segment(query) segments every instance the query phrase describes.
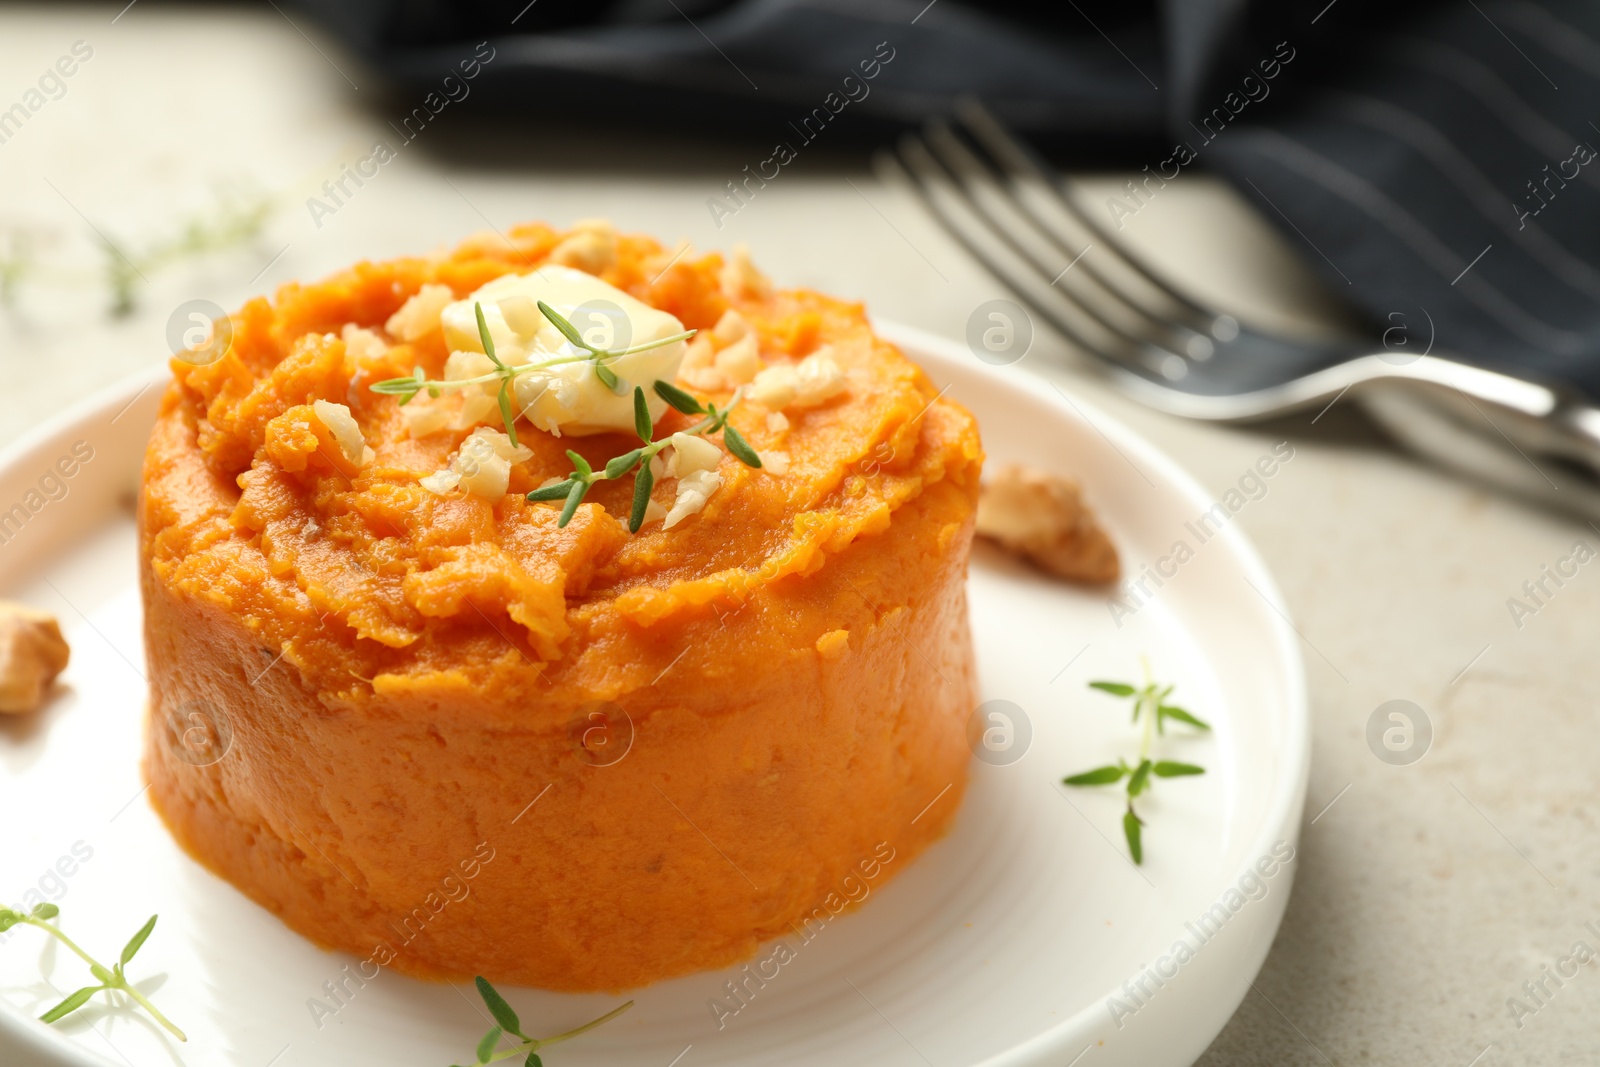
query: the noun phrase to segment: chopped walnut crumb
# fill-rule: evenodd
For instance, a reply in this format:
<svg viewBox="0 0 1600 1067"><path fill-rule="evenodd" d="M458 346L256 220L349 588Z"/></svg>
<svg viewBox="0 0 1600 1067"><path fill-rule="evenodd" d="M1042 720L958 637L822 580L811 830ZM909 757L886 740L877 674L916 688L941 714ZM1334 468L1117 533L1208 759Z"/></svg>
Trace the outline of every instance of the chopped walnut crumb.
<svg viewBox="0 0 1600 1067"><path fill-rule="evenodd" d="M668 477L684 478L698 471L717 469L723 453L715 444L701 436L677 432L672 435L670 454L666 462L665 473Z"/></svg>
<svg viewBox="0 0 1600 1067"><path fill-rule="evenodd" d="M0 713L21 714L37 710L52 682L68 663L70 651L54 616L16 602L0 601Z"/></svg>
<svg viewBox="0 0 1600 1067"><path fill-rule="evenodd" d="M365 368L381 361L388 351L388 346L373 330L360 327L353 323L345 323L341 331L341 337L345 343L347 353L357 367Z"/></svg>
<svg viewBox="0 0 1600 1067"><path fill-rule="evenodd" d="M693 388L708 392L723 389L725 384L722 374L714 367L715 355L710 333L699 333L688 343L677 375Z"/></svg>
<svg viewBox="0 0 1600 1067"><path fill-rule="evenodd" d="M720 487L721 477L716 470L701 469L680 477L674 504L663 520L663 529L670 529L689 516L699 513L706 505L711 495Z"/></svg>
<svg viewBox="0 0 1600 1067"><path fill-rule="evenodd" d="M348 463L358 468L372 461L373 457L372 450L366 444L359 426L347 406L318 399L312 404L314 413L334 439Z"/></svg>
<svg viewBox="0 0 1600 1067"><path fill-rule="evenodd" d="M420 339L440 326L440 314L446 306L455 300L453 291L446 285L426 284L385 322L385 332L406 343Z"/></svg>
<svg viewBox="0 0 1600 1067"><path fill-rule="evenodd" d="M732 385L743 385L754 379L763 368L755 335L750 332L716 353L714 367L726 382Z"/></svg>
<svg viewBox="0 0 1600 1067"><path fill-rule="evenodd" d="M507 493L512 465L533 458L532 450L522 445L513 445L508 435L485 427L480 427L465 439L446 467L420 479L420 484L431 492L446 496L458 487L485 500L496 502Z"/></svg>
<svg viewBox="0 0 1600 1067"><path fill-rule="evenodd" d="M735 310L729 308L720 318L709 333L717 346L724 347L742 339L751 332L748 321Z"/></svg>
<svg viewBox="0 0 1600 1067"><path fill-rule="evenodd" d="M597 274L614 265L617 259L616 243L617 233L614 226L607 219L583 219L573 223L573 231L554 247L549 256L550 262Z"/></svg>
<svg viewBox="0 0 1600 1067"><path fill-rule="evenodd" d="M758 337L748 322L736 310L728 309L711 330L700 332L687 346L678 373L680 378L693 388L705 391L719 391L750 383L763 369Z"/></svg>
<svg viewBox="0 0 1600 1067"><path fill-rule="evenodd" d="M411 439L424 437L450 427L461 405L442 397L437 399L431 398L424 393L399 409Z"/></svg>
<svg viewBox="0 0 1600 1067"><path fill-rule="evenodd" d="M753 265L747 245L736 245L723 267L719 279L724 296L735 301L752 297L764 299L772 294L771 282Z"/></svg>
<svg viewBox="0 0 1600 1067"><path fill-rule="evenodd" d="M1121 574L1116 549L1083 500L1080 488L1075 482L1016 464L999 466L983 480L976 520L977 532L1053 574L1072 581L1102 583L1115 582Z"/></svg>
<svg viewBox="0 0 1600 1067"><path fill-rule="evenodd" d="M832 346L823 346L794 365L778 364L765 369L756 374L746 394L749 399L776 412L786 408L807 408L821 405L848 389L848 380L844 372L833 359Z"/></svg>

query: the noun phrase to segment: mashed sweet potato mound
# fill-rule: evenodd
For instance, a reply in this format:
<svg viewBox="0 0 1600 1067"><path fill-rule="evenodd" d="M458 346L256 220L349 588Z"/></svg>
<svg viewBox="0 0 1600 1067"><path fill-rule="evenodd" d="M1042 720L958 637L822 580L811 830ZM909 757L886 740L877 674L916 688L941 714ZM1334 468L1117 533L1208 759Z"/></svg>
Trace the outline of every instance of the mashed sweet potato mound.
<svg viewBox="0 0 1600 1067"><path fill-rule="evenodd" d="M384 323L426 284L448 286L458 300L500 274L529 272L573 236L531 224L430 257L361 264L314 285L290 285L239 310L227 354L203 367L177 361L146 456L140 510L143 588L152 702L146 759L153 800L176 838L193 856L317 943L422 977L471 976L565 990L619 989L738 961L816 912L892 849L894 874L946 828L962 796L975 682L963 587L982 457L974 420L868 326L862 307L806 291L772 291L757 274L716 254L673 256L651 239L622 235L590 258L601 279L703 331L733 308L753 327L766 365L789 364L828 344L849 385L829 402L782 416L742 402L730 421L759 452L789 457L782 474L721 457L721 485L697 516L628 533L631 480L598 484L564 529L555 506L525 501L524 493L569 470L569 446L599 465L639 443L620 433L558 438L521 422L519 438L534 456L515 465L503 499L431 492L419 480L444 466L469 431L446 429L413 439L397 400L367 387L420 367L438 377L449 354L438 328L407 343L383 334ZM318 399L348 406L372 454L353 463L310 408ZM343 339L349 324L375 331L391 346L363 352ZM670 410L654 427L658 439L692 421ZM678 384L720 404L732 395Z"/></svg>

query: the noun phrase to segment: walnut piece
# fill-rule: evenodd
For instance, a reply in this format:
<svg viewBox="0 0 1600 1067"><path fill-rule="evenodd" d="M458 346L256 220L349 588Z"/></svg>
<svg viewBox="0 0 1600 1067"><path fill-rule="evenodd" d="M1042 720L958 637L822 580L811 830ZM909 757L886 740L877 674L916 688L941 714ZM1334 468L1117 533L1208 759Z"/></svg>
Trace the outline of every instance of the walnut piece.
<svg viewBox="0 0 1600 1067"><path fill-rule="evenodd" d="M68 662L70 651L54 616L16 602L0 601L0 713L21 714L32 712L40 706L51 684Z"/></svg>
<svg viewBox="0 0 1600 1067"><path fill-rule="evenodd" d="M1085 503L1078 485L1073 481L1016 464L1006 464L988 474L981 489L976 519L977 532L1012 552L1025 557L1045 571L1073 582L1108 583L1119 579L1120 567L1116 549Z"/></svg>

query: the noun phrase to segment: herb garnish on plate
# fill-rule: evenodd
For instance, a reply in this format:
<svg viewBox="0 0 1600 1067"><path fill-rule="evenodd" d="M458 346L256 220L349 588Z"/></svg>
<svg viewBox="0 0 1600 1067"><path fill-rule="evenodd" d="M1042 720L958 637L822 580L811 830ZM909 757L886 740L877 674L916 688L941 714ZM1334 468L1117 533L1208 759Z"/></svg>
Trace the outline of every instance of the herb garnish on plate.
<svg viewBox="0 0 1600 1067"><path fill-rule="evenodd" d="M1186 724L1200 730L1211 730L1209 725L1186 710L1166 701L1176 686L1161 687L1152 681L1146 664L1146 681L1143 686L1107 681L1091 681L1089 687L1115 696L1132 699L1132 723L1144 725L1137 760L1132 765L1123 760L1064 778L1063 784L1071 786L1094 786L1114 784L1126 778L1127 807L1122 822L1130 854L1135 864L1143 864L1142 836L1143 820L1135 813L1134 800L1150 790L1151 777L1169 778L1204 774L1204 768L1194 764L1165 760L1151 760L1151 750L1156 734L1164 735L1166 721L1171 720Z"/></svg>
<svg viewBox="0 0 1600 1067"><path fill-rule="evenodd" d="M109 969L91 957L51 921L59 915L59 907L50 903L41 903L26 913L0 907L0 933L19 925L31 925L47 932L90 966L91 973L101 984L83 987L75 991L40 1017L41 1021L52 1023L83 1007L96 993L114 990L126 994L149 1013L161 1026L182 1041L187 1041L187 1036L127 980L123 971L153 931L158 917L153 915L125 945L116 964Z"/></svg>
<svg viewBox="0 0 1600 1067"><path fill-rule="evenodd" d="M518 1016L493 986L483 976L476 976L475 981L476 987L495 1020L497 1025L490 1029L479 1042L475 1052L474 1067L526 1054L525 1067L542 1067L542 1060L537 1051L541 1048L576 1037L605 1023L629 1010L635 1003L631 1000L593 1020L569 1031L543 1039L532 1038L523 1032ZM507 1036L521 1039L510 1048L496 1051L500 1041Z"/></svg>

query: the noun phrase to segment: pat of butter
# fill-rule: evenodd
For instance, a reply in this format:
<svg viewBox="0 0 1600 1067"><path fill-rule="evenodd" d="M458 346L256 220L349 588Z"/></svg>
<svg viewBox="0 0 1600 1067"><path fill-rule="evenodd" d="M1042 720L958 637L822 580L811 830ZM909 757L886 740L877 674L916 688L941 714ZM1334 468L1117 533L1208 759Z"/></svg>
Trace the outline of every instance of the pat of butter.
<svg viewBox="0 0 1600 1067"><path fill-rule="evenodd" d="M483 352L473 305L480 302L497 356L510 367L581 354L537 308L540 300L571 322L588 344L616 351L684 332L681 322L673 315L654 309L623 291L584 271L551 264L525 274L506 275L489 282L464 300L449 304L440 315L443 334L451 351ZM655 380L673 381L686 348L683 340L610 360L606 364L620 381L615 393L599 379L592 361L584 360L528 372L516 378L516 395L521 414L535 426L559 436L634 430L633 387L642 385L653 423L663 415L667 406L652 387Z"/></svg>

